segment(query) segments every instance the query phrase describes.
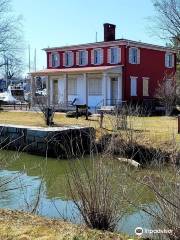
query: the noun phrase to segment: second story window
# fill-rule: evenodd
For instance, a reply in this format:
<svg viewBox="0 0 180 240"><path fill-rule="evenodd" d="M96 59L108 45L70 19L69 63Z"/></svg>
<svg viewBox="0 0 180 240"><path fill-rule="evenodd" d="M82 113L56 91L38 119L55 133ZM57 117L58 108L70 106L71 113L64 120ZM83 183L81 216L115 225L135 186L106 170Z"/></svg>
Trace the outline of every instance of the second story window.
<svg viewBox="0 0 180 240"><path fill-rule="evenodd" d="M165 56L165 65L167 68L171 68L174 67L174 54L170 53L166 53Z"/></svg>
<svg viewBox="0 0 180 240"><path fill-rule="evenodd" d="M108 62L111 64L116 64L120 62L120 48L118 47L113 47L109 49L108 52Z"/></svg>
<svg viewBox="0 0 180 240"><path fill-rule="evenodd" d="M139 64L140 62L140 50L138 48L132 47L130 48L129 49L129 63L134 64Z"/></svg>
<svg viewBox="0 0 180 240"><path fill-rule="evenodd" d="M84 66L88 64L88 52L85 50L80 50L80 51L76 53L76 64L82 66Z"/></svg>
<svg viewBox="0 0 180 240"><path fill-rule="evenodd" d="M51 58L52 56L52 67L59 67L60 63L60 58L59 53L52 53Z"/></svg>
<svg viewBox="0 0 180 240"><path fill-rule="evenodd" d="M99 48L97 49L92 50L91 55L91 63L95 65L99 65L103 63L103 50Z"/></svg>
<svg viewBox="0 0 180 240"><path fill-rule="evenodd" d="M73 66L74 62L74 56L73 52L69 51L68 51L63 54L64 58L64 60L63 63L64 61L64 66L68 67Z"/></svg>

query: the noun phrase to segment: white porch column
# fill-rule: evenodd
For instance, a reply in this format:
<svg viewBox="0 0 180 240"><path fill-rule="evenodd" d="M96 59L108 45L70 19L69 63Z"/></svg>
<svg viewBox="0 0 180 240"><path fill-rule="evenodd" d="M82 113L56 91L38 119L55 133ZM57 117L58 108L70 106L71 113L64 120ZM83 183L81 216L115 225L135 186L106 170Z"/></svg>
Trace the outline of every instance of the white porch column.
<svg viewBox="0 0 180 240"><path fill-rule="evenodd" d="M104 99L103 104L106 105L107 95L107 80L108 76L107 73L103 73L102 83L102 87L103 99Z"/></svg>
<svg viewBox="0 0 180 240"><path fill-rule="evenodd" d="M68 101L68 76L66 73L64 76L64 102L67 103Z"/></svg>
<svg viewBox="0 0 180 240"><path fill-rule="evenodd" d="M83 83L84 86L83 99L86 105L88 105L88 88L87 75L85 72L83 75L83 81L84 85Z"/></svg>
<svg viewBox="0 0 180 240"><path fill-rule="evenodd" d="M47 76L46 84L47 92L47 105L49 108L50 104L50 100L51 96L49 95L51 95L50 88L50 78L51 77Z"/></svg>
<svg viewBox="0 0 180 240"><path fill-rule="evenodd" d="M122 100L122 75L121 73L118 77L118 100Z"/></svg>

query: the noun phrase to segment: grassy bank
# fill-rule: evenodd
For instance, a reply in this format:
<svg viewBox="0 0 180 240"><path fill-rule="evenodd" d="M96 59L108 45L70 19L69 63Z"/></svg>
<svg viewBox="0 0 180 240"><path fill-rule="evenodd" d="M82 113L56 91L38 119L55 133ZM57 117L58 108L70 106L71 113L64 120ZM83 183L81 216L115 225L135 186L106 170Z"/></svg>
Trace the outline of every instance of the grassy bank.
<svg viewBox="0 0 180 240"><path fill-rule="evenodd" d="M106 240L127 240L128 238L127 236L118 234L88 229L88 227L75 225L70 223L58 220L52 220L27 213L16 211L4 210L0 210L0 239L3 240L99 240L101 239Z"/></svg>
<svg viewBox="0 0 180 240"><path fill-rule="evenodd" d="M139 135L139 134L144 137L152 140L155 144L164 142L168 141L173 137L178 141L180 141L180 134L177 134L177 118L173 117L137 117L133 116L128 118L128 126L132 129ZM21 125L36 126L45 126L43 118L41 113L31 112L0 112L0 123L15 124ZM78 118L80 119L68 118L64 114L56 113L55 116L54 121L58 126L71 125L82 125L94 127L97 131L97 137L102 133L102 129L99 128L100 124L99 123L99 117L91 117L86 121L84 117ZM114 117L107 115L104 119L103 126L103 130L106 134L107 132L111 133L111 132L115 126L115 121Z"/></svg>

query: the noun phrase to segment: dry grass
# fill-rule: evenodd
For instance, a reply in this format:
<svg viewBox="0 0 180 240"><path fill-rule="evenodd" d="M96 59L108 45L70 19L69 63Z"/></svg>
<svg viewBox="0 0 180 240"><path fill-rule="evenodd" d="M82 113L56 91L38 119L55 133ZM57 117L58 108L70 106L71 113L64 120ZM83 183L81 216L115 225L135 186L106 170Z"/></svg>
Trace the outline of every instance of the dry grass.
<svg viewBox="0 0 180 240"><path fill-rule="evenodd" d="M14 212L9 210L0 210L0 240L101 240L99 239L108 240L127 240L129 237L118 234L88 229L88 228L84 226L76 225L58 220L52 220L26 213L17 211Z"/></svg>
<svg viewBox="0 0 180 240"><path fill-rule="evenodd" d="M177 118L173 117L132 117L128 119L128 124L132 129L136 130L137 134L142 134L143 132L143 137L150 139L155 143L160 143L165 142L171 140L170 138L175 138L179 143L180 139L180 134L177 134ZM34 112L0 112L0 123L15 124L21 125L36 126L45 126L42 114ZM68 118L64 114L60 113L56 113L54 120L56 124L60 126L63 125L78 125L89 126L94 127L97 131L97 137L102 133L102 129L99 129L99 117L91 117L86 121L84 117L78 118L80 119ZM103 127L103 132L111 132L114 125L114 118L111 116L106 116L104 120Z"/></svg>

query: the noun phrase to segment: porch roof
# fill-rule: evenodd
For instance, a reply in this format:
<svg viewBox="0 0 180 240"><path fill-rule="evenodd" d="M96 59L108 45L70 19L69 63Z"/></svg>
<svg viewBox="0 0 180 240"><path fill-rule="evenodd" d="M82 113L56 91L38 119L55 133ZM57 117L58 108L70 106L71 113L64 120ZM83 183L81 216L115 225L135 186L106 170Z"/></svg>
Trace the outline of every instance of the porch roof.
<svg viewBox="0 0 180 240"><path fill-rule="evenodd" d="M86 67L71 68L55 69L45 69L38 71L29 73L33 76L39 76L37 75L44 76L60 74L81 73L91 73L102 72L106 72L114 70L121 70L122 65L117 65L119 66L104 66Z"/></svg>

